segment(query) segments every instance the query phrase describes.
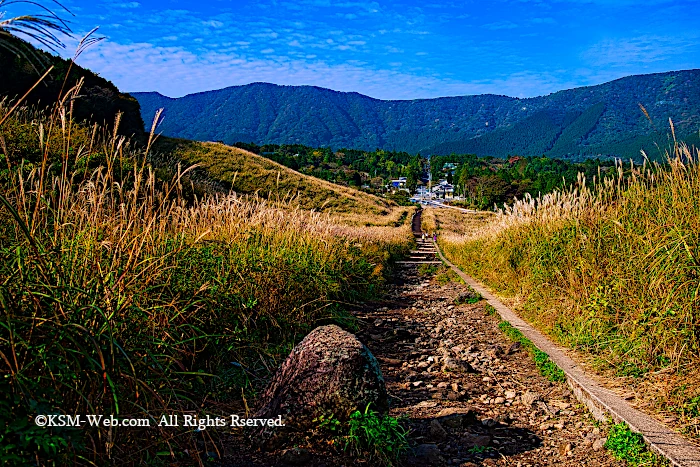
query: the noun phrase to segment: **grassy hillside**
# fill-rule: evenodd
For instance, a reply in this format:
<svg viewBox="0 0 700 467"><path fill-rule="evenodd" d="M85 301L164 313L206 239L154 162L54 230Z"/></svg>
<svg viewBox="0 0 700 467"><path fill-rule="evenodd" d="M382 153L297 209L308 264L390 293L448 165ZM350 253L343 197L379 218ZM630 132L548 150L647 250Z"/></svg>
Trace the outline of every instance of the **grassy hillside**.
<svg viewBox="0 0 700 467"><path fill-rule="evenodd" d="M461 213L435 211L426 218L443 230L440 243L451 260L507 298L522 316L560 342L588 357L591 365L612 378L612 384L636 393L637 406L661 412L663 417L693 436L700 437L700 381L696 370L700 361L700 210L696 201L700 192L700 152L684 145L675 145L667 164L625 168L618 166L617 175L586 189L581 178L577 187L536 198L526 198L497 215L464 218Z"/></svg>
<svg viewBox="0 0 700 467"><path fill-rule="evenodd" d="M157 427L160 416L190 414L220 416L242 414L277 364L310 329L332 321L352 328L351 312L356 302L379 296L392 260L413 246L409 211L365 194L305 177L262 158L220 145L164 140L156 147L134 145L109 131L80 126L69 118L63 126L55 115L24 108L13 113L0 128L0 220L0 461L3 465L134 464L203 465L222 447L216 431ZM67 427L41 428L32 423L37 415L95 414L152 420L151 428ZM228 195L220 185L228 183L241 192L275 193L269 201L257 196ZM179 157L204 164L200 173L171 167ZM0 103L0 119L8 113L8 107ZM313 212L300 207L327 211Z"/></svg>
<svg viewBox="0 0 700 467"><path fill-rule="evenodd" d="M171 165L181 161L185 166L197 164L211 179L219 183L222 188L229 189L241 194L257 194L267 199L276 200L285 200L301 209L340 214L367 213L370 224L374 216L388 216L400 209L395 203L351 188L341 186L310 176L299 173L271 160L239 148L211 142L205 143L161 137L154 146L154 151L169 156L162 161Z"/></svg>
<svg viewBox="0 0 700 467"><path fill-rule="evenodd" d="M658 155L654 143L666 144L668 118L672 118L676 124L676 137L683 139L700 129L700 113L695 96L700 88L700 69L631 76L599 85L561 91L545 96L523 99L491 95L468 96L404 101L382 101L355 93L345 93L309 86L281 86L259 83L194 94L174 99L155 93L135 93L147 122L156 109L163 107L166 115L161 129L165 135L204 141L240 142L262 144L301 144L314 147L351 148L367 150L382 149L427 154L471 153L481 156L505 157L510 155L579 158L615 155L625 158L637 158L643 148L652 158Z"/></svg>

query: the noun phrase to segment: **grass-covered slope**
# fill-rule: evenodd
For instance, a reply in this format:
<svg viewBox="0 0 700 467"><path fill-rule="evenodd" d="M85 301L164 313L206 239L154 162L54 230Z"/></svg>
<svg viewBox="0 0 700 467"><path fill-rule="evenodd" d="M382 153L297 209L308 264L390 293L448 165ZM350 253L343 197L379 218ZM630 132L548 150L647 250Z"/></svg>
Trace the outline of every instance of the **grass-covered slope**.
<svg viewBox="0 0 700 467"><path fill-rule="evenodd" d="M638 158L642 148L652 157L657 156L655 143L665 145L669 117L676 123L676 136L683 139L696 132L700 126L700 114L696 97L700 88L700 70L686 70L655 74L630 76L603 84L560 91L546 96L522 99L503 96L483 95L401 101L384 101L353 93L345 93L309 86L281 86L265 83L258 83L193 94L173 99L154 93L133 93L141 104L144 120L148 121L158 108L165 108L165 118L161 128L165 135L204 141L243 142L288 144L297 143L315 147L325 146L373 150L377 148L426 154L472 153L481 156L505 157L510 155L564 157L592 157L607 155Z"/></svg>
<svg viewBox="0 0 700 467"><path fill-rule="evenodd" d="M396 212L377 199L304 177L264 160L215 144L163 141L159 149L133 146L122 138L75 124L69 117L63 126L57 115L20 108L0 126L0 382L0 464L5 465L204 465L221 449L220 431L158 426L162 415L222 416L245 413L256 392L295 343L316 326L330 322L352 326L350 311L357 301L378 296L392 258L408 251L412 243L408 211ZM215 185L203 190L210 178L168 166L181 155L197 158L225 180L224 160L230 162L251 192L277 189L276 180L302 193L289 201L231 194ZM150 427L39 427L34 422L36 415L80 415L150 420ZM384 226L353 227L327 214L301 209L298 203L322 209L327 198L346 215L388 220ZM0 120L9 110L0 104Z"/></svg>
<svg viewBox="0 0 700 467"><path fill-rule="evenodd" d="M395 203L355 189L341 186L310 176L302 174L266 158L239 148L211 142L199 142L161 137L156 143L154 151L169 155L171 163L176 160L187 166L196 164L223 187L242 194L256 194L269 199L285 199L302 209L336 213L365 213L371 216L386 216L398 207Z"/></svg>
<svg viewBox="0 0 700 467"><path fill-rule="evenodd" d="M534 199L524 199L499 215L483 215L479 218L451 213L433 212L443 232L440 243L450 259L512 301L517 310L526 318L558 341L590 357L593 365L610 375L623 378L620 383L637 392L638 406L655 408L694 436L699 436L700 414L697 410L700 388L697 370L700 359L700 210L697 200L700 193L700 154L697 149L677 144L667 165L626 168L619 167L619 176L589 189L579 185L576 190L557 192Z"/></svg>

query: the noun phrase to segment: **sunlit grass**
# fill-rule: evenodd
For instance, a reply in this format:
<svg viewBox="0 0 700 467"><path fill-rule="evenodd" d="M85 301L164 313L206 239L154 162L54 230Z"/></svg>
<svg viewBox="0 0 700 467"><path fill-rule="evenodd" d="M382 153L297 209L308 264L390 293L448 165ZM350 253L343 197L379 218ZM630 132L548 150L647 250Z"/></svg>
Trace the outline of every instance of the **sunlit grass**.
<svg viewBox="0 0 700 467"><path fill-rule="evenodd" d="M510 297L524 317L559 341L594 357L596 365L617 375L638 378L660 372L690 376L700 358L700 205L697 201L700 190L699 150L677 143L669 152L667 163L625 167L618 165L616 177L596 181L590 189L582 181L572 188L537 197L528 197L487 218L434 210L441 230L440 243L449 259L505 297ZM652 391L659 402L674 384L667 382ZM690 385L697 386L697 377Z"/></svg>
<svg viewBox="0 0 700 467"><path fill-rule="evenodd" d="M190 413L221 415L243 410L242 395L252 396L288 351L313 327L332 321L349 323L351 303L380 294L391 259L408 250L412 243L408 214L387 209L385 222L375 213L377 225L354 227L326 213L305 210L298 200L304 197L267 199L216 190L191 170L175 165L154 166L153 145L136 148L115 132L73 124L69 97L48 114L23 108L10 116L0 130L2 206L0 229L0 415L1 457L7 463L23 464L33 459L66 463L82 457L99 465L109 462L134 463L149 457L199 462L219 448L216 432L154 427L160 415ZM154 420L151 429L43 429L32 424L35 415L40 414L101 414ZM7 115L8 106L1 106L0 117ZM368 206L357 204L359 213Z"/></svg>

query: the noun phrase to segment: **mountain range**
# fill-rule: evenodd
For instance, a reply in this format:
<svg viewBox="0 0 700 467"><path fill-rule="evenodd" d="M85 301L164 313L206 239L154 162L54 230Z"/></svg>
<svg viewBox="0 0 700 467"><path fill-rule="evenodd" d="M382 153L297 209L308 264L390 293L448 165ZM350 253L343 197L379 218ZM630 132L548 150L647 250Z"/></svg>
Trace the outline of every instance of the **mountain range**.
<svg viewBox="0 0 700 467"><path fill-rule="evenodd" d="M667 145L671 136L669 118L673 121L676 137L697 141L700 127L700 69L624 77L604 84L560 91L542 97L518 98L490 94L411 100L379 100L357 93L340 92L312 86L283 86L266 83L257 83L192 94L179 98L170 98L155 92L130 93L140 102L143 120L150 123L157 108L164 108L164 117L159 129L164 135L203 141L248 142L259 144L302 144L315 147L350 148L369 150L382 149L428 154L468 153L483 156L541 156L580 159L591 157L610 156L638 158L642 149L653 158Z"/></svg>

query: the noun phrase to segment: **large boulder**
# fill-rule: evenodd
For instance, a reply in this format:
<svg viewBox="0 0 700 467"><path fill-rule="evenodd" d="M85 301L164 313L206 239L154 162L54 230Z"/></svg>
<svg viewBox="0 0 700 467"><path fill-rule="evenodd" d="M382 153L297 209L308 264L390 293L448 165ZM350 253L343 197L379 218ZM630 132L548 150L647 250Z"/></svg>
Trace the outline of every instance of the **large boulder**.
<svg viewBox="0 0 700 467"><path fill-rule="evenodd" d="M355 410L364 410L369 405L380 414L388 411L388 399L384 380L376 359L367 348L353 335L334 325L317 327L297 345L279 369L258 401L255 418L274 419L281 415L285 427L265 426L254 430L250 437L257 446L264 448L274 448L299 436L309 435L311 431L319 427L319 416L323 421L332 418L344 423Z"/></svg>

